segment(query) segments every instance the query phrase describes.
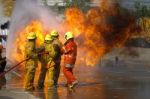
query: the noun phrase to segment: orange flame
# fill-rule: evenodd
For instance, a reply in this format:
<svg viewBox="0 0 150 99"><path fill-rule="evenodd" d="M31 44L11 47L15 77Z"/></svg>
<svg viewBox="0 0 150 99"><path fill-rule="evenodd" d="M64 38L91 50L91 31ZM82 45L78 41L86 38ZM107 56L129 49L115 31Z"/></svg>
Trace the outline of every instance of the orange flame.
<svg viewBox="0 0 150 99"><path fill-rule="evenodd" d="M14 47L15 45L15 47L12 52L13 52L12 55L12 56L14 59L14 61L19 62L23 60L24 58L25 46L27 34L31 32L35 32L37 36L37 42L36 42L38 46L44 41L44 34L42 33L44 33L42 25L39 21L33 21L28 25L23 29L23 30L18 33L18 37L17 38Z"/></svg>
<svg viewBox="0 0 150 99"><path fill-rule="evenodd" d="M107 0L103 0L100 7L90 9L86 14L81 11L80 9L76 8L71 8L67 9L65 15L66 15L66 19L62 24L63 30L60 31L69 31L73 32L74 35L78 45L78 54L77 63L81 63L85 62L86 65L91 66L95 66L95 65L102 57L104 55L108 52L114 47L119 46L123 46L124 44L128 39L130 37L134 21L134 19L133 19L128 12L123 13L118 9L120 9L119 5L116 4L110 5ZM16 40L15 45L16 47L13 52L12 55L16 60L17 61L21 61L24 57L24 50L25 50L24 46L26 41L26 37L27 33L34 32L36 32L37 36L37 44L39 45L43 42L43 38L45 34L45 29L43 28L43 24L39 21L32 21L25 29L20 32ZM128 17L126 17L126 14L128 14Z"/></svg>
<svg viewBox="0 0 150 99"><path fill-rule="evenodd" d="M119 46L123 46L130 36L132 32L132 28L134 24L134 20L130 15L130 14L126 12L122 13L121 14L120 9L121 7L117 4L119 3L113 3L115 4L110 3L106 0L102 0L100 7L90 9L85 15L80 9L76 8L71 8L67 9L66 14L65 12L66 18L65 25L65 29L73 32L77 39L79 51L78 58L79 61L77 62L82 62L83 65L83 61L87 64L85 65L95 66L96 64L102 57L104 55L114 47ZM128 17L126 17L126 14L128 14Z"/></svg>

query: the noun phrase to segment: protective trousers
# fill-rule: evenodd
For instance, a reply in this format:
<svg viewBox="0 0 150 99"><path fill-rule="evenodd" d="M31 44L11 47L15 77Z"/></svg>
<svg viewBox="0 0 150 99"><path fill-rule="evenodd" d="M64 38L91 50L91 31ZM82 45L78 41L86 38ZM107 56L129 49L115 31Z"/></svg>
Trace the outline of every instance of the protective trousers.
<svg viewBox="0 0 150 99"><path fill-rule="evenodd" d="M47 69L46 76L46 82L45 82L48 88L49 87L53 87L54 85L54 75L55 71L54 67L51 67Z"/></svg>
<svg viewBox="0 0 150 99"><path fill-rule="evenodd" d="M60 65L60 61L61 59L55 62L55 69L54 80L54 84L57 85L58 84L58 80L60 73L60 67L61 69Z"/></svg>
<svg viewBox="0 0 150 99"><path fill-rule="evenodd" d="M35 72L35 61L32 60L32 59L26 62L26 68L25 66L26 70L25 83L25 89L28 90L35 88L33 87Z"/></svg>
<svg viewBox="0 0 150 99"><path fill-rule="evenodd" d="M67 84L72 84L72 82L76 80L76 79L73 74L73 68L68 68L64 66L63 68L63 72L65 76L67 79Z"/></svg>
<svg viewBox="0 0 150 99"><path fill-rule="evenodd" d="M47 87L52 87L54 84L54 77L55 71L53 62L49 65L52 65L48 68L47 69L48 65L47 67L48 64L47 63L43 63L41 66L41 69L38 82L38 86L39 88L43 88L44 84L45 81Z"/></svg>
<svg viewBox="0 0 150 99"><path fill-rule="evenodd" d="M38 82L38 86L39 88L43 88L44 87L44 83L47 70L46 65L47 64L42 63L41 68L41 69Z"/></svg>

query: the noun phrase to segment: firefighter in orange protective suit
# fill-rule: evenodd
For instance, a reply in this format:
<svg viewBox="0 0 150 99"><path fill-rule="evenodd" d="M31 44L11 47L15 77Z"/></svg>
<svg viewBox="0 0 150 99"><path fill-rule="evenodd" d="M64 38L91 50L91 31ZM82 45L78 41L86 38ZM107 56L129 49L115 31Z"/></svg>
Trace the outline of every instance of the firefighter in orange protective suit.
<svg viewBox="0 0 150 99"><path fill-rule="evenodd" d="M73 69L75 65L77 53L77 46L75 42L74 41L74 37L72 33L71 32L67 32L65 35L66 42L65 43L61 50L62 54L64 54L64 61L63 72L65 76L67 79L67 83L69 88L73 88L77 85L78 81L76 79L73 74Z"/></svg>

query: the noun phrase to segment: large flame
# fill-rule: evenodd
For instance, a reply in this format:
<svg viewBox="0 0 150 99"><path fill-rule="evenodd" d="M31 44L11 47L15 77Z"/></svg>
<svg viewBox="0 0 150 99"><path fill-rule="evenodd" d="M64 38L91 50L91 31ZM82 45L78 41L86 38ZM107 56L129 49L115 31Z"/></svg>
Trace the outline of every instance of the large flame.
<svg viewBox="0 0 150 99"><path fill-rule="evenodd" d="M130 36L132 32L131 32L134 25L134 19L129 13L125 11L120 11L122 10L118 3L110 4L107 0L103 0L103 1L100 6L100 7L90 9L87 13L83 13L80 9L76 8L69 8L67 9L65 14L66 18L60 26L64 27L63 28L63 31L69 31L73 32L74 35L78 45L78 54L77 63L84 62L89 66L95 66L99 59L113 48L117 46L122 46L127 41ZM42 43L45 31L40 21L33 21L25 27L19 34L15 44L16 47L13 52L12 55L18 62L24 59L24 50L25 50L24 46L26 41L26 37L27 33L34 32L36 32L37 36L37 43L38 45Z"/></svg>
<svg viewBox="0 0 150 99"><path fill-rule="evenodd" d="M33 32L35 32L37 36L37 40L36 41L38 47L42 42L43 44L45 32L43 29L42 25L40 21L33 21L27 25L22 31L19 31L18 36L16 40L14 47L15 46L14 50L13 48L12 51L13 49L12 57L13 57L15 62L19 62L23 60L25 58L24 55L26 53L24 53L26 49L25 48L26 40L27 40L26 38L28 34L28 33Z"/></svg>
<svg viewBox="0 0 150 99"><path fill-rule="evenodd" d="M95 65L100 58L108 52L111 51L112 48L120 46L123 46L124 44L128 39L132 33L132 31L134 24L134 19L128 12L124 11L121 12L122 9L121 8L118 3L110 3L106 0L103 0L100 6L100 7L95 8L91 9L85 14L79 9L75 8L71 8L67 9L66 14L65 12L66 17L65 26L68 31L72 31L76 37L77 39L79 49L78 56L79 54L78 60L86 62L86 65L95 66Z"/></svg>

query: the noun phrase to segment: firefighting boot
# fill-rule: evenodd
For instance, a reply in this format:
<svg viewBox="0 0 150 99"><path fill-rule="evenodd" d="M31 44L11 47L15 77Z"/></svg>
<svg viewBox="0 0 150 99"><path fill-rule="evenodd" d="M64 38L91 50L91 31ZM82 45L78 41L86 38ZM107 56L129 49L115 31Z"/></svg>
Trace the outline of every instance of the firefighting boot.
<svg viewBox="0 0 150 99"><path fill-rule="evenodd" d="M43 89L45 87L42 85L37 85L37 87L35 88L39 89Z"/></svg>
<svg viewBox="0 0 150 99"><path fill-rule="evenodd" d="M69 88L72 89L73 89L77 86L78 82L76 79L75 82L74 80L70 86L69 84Z"/></svg>
<svg viewBox="0 0 150 99"><path fill-rule="evenodd" d="M30 92L34 91L35 88L33 87L29 88L25 88L25 91Z"/></svg>

